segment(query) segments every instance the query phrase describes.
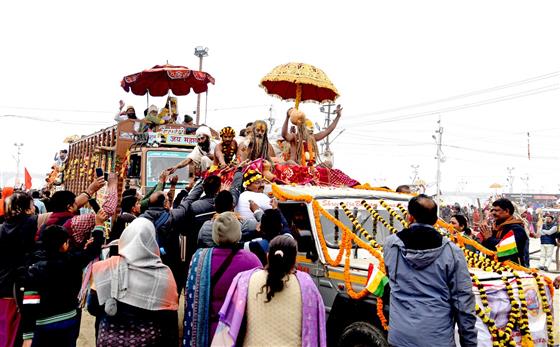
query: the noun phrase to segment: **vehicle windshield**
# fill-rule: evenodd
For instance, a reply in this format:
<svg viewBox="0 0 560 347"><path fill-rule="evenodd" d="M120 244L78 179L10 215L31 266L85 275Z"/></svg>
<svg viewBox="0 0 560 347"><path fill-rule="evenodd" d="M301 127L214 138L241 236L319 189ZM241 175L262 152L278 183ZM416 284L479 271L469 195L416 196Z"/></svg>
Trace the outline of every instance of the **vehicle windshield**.
<svg viewBox="0 0 560 347"><path fill-rule="evenodd" d="M344 201L350 206L355 206L350 209L352 213L357 219L361 226L379 243L383 245L390 232L381 222L377 221L374 223L371 214L365 209L354 201L347 201L336 199L321 200L322 206L335 218L340 221L351 230L355 231L356 229L339 205L340 202ZM281 203L280 208L292 229L292 234L297 234L296 230L311 230L311 223L314 219L309 214L307 206L302 203ZM323 234L328 247L333 248L338 248L341 242L342 230L324 216L322 214L320 218ZM378 207L377 211L382 218L399 231L403 228L400 222L391 217L388 211ZM362 240L367 241L363 234L361 236ZM368 201L372 206L374 201Z"/></svg>
<svg viewBox="0 0 560 347"><path fill-rule="evenodd" d="M187 152L170 151L160 150L152 150L147 152L147 160L146 173L147 177L146 181L148 187L154 187L158 182L160 173L164 170L177 164L186 158L189 153ZM188 184L189 178L189 170L185 169L179 169L174 174L179 176L179 180L177 184L177 188L184 188Z"/></svg>
<svg viewBox="0 0 560 347"><path fill-rule="evenodd" d="M352 213L366 232L382 245L385 243L385 240L390 234L389 230L380 222L373 222L373 218L369 212L363 208L351 208ZM342 231L338 227L324 216L321 216L320 218L324 236L328 246L332 248L338 248L341 240ZM356 230L352 223L341 208L335 206L326 210L334 217L343 223L346 227L360 235ZM400 230L401 226L399 222L394 220L393 219L386 210L377 210L380 216L386 220L390 224ZM367 242L366 238L361 235L362 240Z"/></svg>

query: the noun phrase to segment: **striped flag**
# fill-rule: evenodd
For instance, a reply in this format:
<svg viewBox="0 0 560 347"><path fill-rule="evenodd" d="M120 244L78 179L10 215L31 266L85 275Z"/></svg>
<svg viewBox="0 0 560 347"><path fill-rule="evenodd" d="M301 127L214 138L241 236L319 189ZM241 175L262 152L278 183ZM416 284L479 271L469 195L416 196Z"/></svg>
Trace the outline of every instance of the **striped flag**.
<svg viewBox="0 0 560 347"><path fill-rule="evenodd" d="M513 231L509 231L504 237L497 245L496 247L497 249L497 253L498 257L503 257L518 253L517 246L516 248L516 243Z"/></svg>
<svg viewBox="0 0 560 347"><path fill-rule="evenodd" d="M38 292L34 291L26 291L25 293L24 291L23 303L24 305L33 304L39 304L40 302L40 297Z"/></svg>
<svg viewBox="0 0 560 347"><path fill-rule="evenodd" d="M388 282L388 278L378 268L374 268L373 264L369 263L368 276L366 287L370 293L378 297L382 297L383 295L385 286Z"/></svg>

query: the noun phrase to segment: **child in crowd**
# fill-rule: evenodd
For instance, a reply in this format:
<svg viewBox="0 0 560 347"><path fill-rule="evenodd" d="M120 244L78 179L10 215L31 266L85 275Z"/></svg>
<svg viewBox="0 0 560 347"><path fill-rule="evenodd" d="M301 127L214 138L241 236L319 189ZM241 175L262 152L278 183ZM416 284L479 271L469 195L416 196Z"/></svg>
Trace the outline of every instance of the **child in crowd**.
<svg viewBox="0 0 560 347"><path fill-rule="evenodd" d="M22 326L24 345L36 347L46 346L75 347L79 332L81 313L78 307L78 294L81 289L83 268L100 253L101 246L104 241L104 230L103 225L108 216L102 209L96 216L96 225L83 250L79 249L70 250L70 236L64 227L57 225L50 226L43 230L40 236L40 243L37 250L30 260L31 265L27 267L24 274L23 285L24 294L22 316Z"/></svg>

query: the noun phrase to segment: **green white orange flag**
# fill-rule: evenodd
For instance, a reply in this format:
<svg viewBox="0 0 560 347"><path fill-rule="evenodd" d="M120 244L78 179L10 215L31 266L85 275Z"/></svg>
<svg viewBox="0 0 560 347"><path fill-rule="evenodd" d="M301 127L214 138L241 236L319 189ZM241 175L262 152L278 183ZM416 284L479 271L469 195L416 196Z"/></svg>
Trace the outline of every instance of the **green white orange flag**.
<svg viewBox="0 0 560 347"><path fill-rule="evenodd" d="M504 237L497 245L496 247L497 249L497 253L498 257L503 257L518 253L517 246L516 248L516 243L513 231L509 231Z"/></svg>
<svg viewBox="0 0 560 347"><path fill-rule="evenodd" d="M369 264L367 281L366 287L370 293L378 297L382 297L384 292L385 285L388 283L388 277L380 271L378 267L374 268L373 264Z"/></svg>

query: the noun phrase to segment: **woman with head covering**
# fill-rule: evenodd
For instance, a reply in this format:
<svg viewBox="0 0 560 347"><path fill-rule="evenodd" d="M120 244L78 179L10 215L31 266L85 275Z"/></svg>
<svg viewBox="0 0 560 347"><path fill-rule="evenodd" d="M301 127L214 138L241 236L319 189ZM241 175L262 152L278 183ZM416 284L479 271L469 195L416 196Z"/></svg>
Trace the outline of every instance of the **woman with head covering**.
<svg viewBox="0 0 560 347"><path fill-rule="evenodd" d="M119 254L106 260L95 263L93 267L92 304L88 306L88 310L101 319L97 339L97 346L123 346L123 340L127 346L176 346L178 341L177 320L178 298L175 281L170 269L161 260L153 223L145 218L137 218L123 231L118 244Z"/></svg>
<svg viewBox="0 0 560 347"><path fill-rule="evenodd" d="M218 322L218 314L233 279L238 273L261 266L259 259L250 251L239 249L238 243L241 238L241 225L235 213L231 212L223 212L214 220L212 228L212 239L218 246L214 248L200 248L193 256L187 279L185 294L185 312L183 346L208 346L216 329Z"/></svg>
<svg viewBox="0 0 560 347"><path fill-rule="evenodd" d="M216 346L233 346L241 343L245 346L326 346L325 308L321 297L310 275L295 270L295 263L297 252L297 242L289 235L280 235L271 240L268 256L268 264L265 269L255 269L241 273L235 277L219 314L220 321L212 342ZM241 326L245 326L245 334Z"/></svg>
<svg viewBox="0 0 560 347"><path fill-rule="evenodd" d="M35 243L34 239L37 228L37 216L34 215L35 211L33 200L30 195L24 192L16 192L5 190L3 192L5 212L5 222L0 225L0 346L10 346L14 345L18 330L20 321L20 316L14 295L14 288L16 284L17 276L17 270L24 265L26 255L32 251Z"/></svg>

